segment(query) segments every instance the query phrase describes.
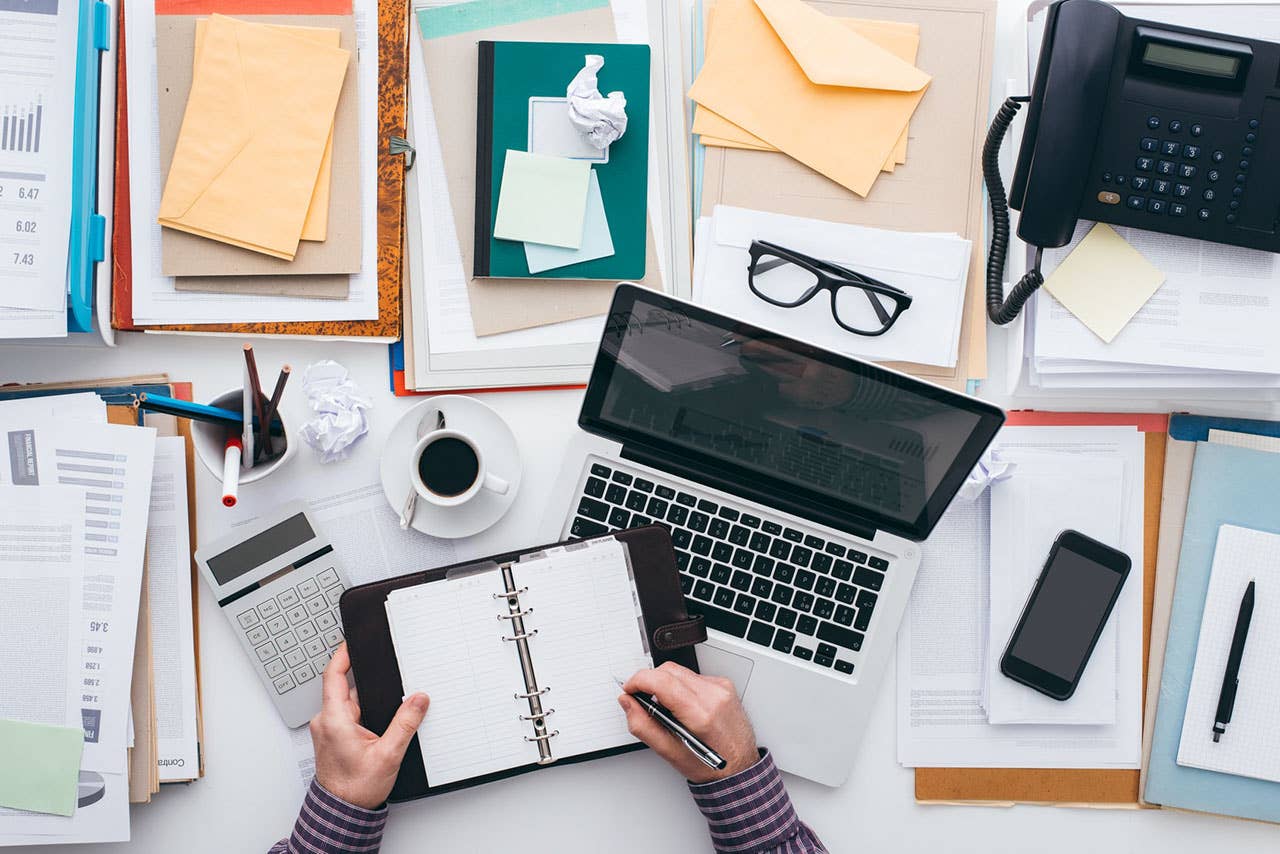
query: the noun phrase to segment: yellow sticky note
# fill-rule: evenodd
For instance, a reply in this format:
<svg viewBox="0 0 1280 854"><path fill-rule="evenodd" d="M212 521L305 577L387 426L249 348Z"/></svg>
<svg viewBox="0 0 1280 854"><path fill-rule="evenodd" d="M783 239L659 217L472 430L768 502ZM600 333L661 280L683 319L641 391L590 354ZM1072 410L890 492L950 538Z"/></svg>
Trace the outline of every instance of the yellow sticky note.
<svg viewBox="0 0 1280 854"><path fill-rule="evenodd" d="M207 21L199 60L158 214L159 224L287 260L293 259L302 233L333 123L335 111L350 52L291 35L277 28L216 15Z"/></svg>
<svg viewBox="0 0 1280 854"><path fill-rule="evenodd" d="M907 124L923 96L930 77L849 26L832 26L841 19L826 17L799 0L719 0L712 20L714 35L703 68L688 95L695 101L745 131L861 195L866 195L882 168L896 161ZM734 138L723 131L712 136Z"/></svg>
<svg viewBox="0 0 1280 854"><path fill-rule="evenodd" d="M1043 287L1068 310L1105 342L1110 343L1165 280L1165 274L1155 267L1107 224L1098 223L1046 279Z"/></svg>
<svg viewBox="0 0 1280 854"><path fill-rule="evenodd" d="M329 205L331 180L333 131L331 126L327 142L301 236L301 240L324 241L327 235L327 221ZM332 28L274 25L268 25L300 38L306 38L336 48L340 45L340 31ZM196 21L195 42L193 65L198 68L207 18Z"/></svg>

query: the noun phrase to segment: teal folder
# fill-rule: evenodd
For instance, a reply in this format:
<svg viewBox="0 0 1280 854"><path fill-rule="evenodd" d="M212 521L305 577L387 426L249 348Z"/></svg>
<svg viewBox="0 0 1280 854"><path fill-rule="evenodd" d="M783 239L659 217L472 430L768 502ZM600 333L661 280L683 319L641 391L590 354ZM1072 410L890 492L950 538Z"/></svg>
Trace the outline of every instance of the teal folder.
<svg viewBox="0 0 1280 854"><path fill-rule="evenodd" d="M1226 523L1280 534L1280 454L1201 442L1196 451L1165 658L1144 800L1153 804L1280 823L1280 783L1180 766L1176 761L1195 659L1199 634L1219 528Z"/></svg>
<svg viewBox="0 0 1280 854"><path fill-rule="evenodd" d="M641 280L646 273L650 82L650 49L648 45L585 43L502 42L484 41L478 43L478 86L474 277ZM586 54L602 55L605 63L597 76L601 93L620 91L626 96L628 124L624 136L610 146L607 163L594 163L614 247L613 255L553 269L531 276L522 242L494 239L493 233L507 150L527 151L530 97L564 97L567 85L582 67Z"/></svg>

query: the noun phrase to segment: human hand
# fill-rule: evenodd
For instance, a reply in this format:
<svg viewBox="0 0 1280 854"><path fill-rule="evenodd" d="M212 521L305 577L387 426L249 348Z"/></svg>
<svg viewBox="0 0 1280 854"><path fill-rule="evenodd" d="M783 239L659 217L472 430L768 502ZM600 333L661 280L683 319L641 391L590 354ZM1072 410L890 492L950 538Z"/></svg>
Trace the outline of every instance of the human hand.
<svg viewBox="0 0 1280 854"><path fill-rule="evenodd" d="M640 671L625 683L619 702L626 713L630 732L656 752L692 783L705 783L729 777L753 766L760 759L753 729L737 696L733 683L727 679L700 675L673 662L666 662L658 668ZM686 727L727 760L726 767L720 770L710 768L702 762L676 737L650 716L628 693L643 692L651 694Z"/></svg>
<svg viewBox="0 0 1280 854"><path fill-rule="evenodd" d="M336 651L323 673L323 709L309 722L316 758L316 779L330 793L353 805L372 810L385 802L395 782L405 751L423 720L429 704L428 696L419 692L407 698L400 707L383 736L379 737L360 725L360 710L355 690L348 687L347 674L350 669L349 653L344 642Z"/></svg>

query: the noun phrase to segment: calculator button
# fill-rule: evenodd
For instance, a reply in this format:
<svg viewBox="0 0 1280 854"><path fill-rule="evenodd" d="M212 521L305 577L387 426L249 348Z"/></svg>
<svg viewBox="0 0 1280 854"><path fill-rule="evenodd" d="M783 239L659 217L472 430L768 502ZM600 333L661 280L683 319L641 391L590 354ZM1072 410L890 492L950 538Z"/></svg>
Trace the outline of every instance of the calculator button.
<svg viewBox="0 0 1280 854"><path fill-rule="evenodd" d="M342 643L344 638L341 630L336 628L324 633L324 642L331 648L335 648Z"/></svg>
<svg viewBox="0 0 1280 854"><path fill-rule="evenodd" d="M317 673L323 673L329 662L330 656L326 653L312 659L311 664Z"/></svg>
<svg viewBox="0 0 1280 854"><path fill-rule="evenodd" d="M1161 199L1152 198L1147 201L1147 211L1154 214L1161 214L1165 213L1167 202Z"/></svg>
<svg viewBox="0 0 1280 854"><path fill-rule="evenodd" d="M313 596L319 592L320 588L316 580L310 578L303 581L299 584L297 589L302 597L307 598Z"/></svg>
<svg viewBox="0 0 1280 854"><path fill-rule="evenodd" d="M1169 215L1176 217L1180 217L1185 216L1187 209L1183 204L1174 202L1169 205Z"/></svg>
<svg viewBox="0 0 1280 854"><path fill-rule="evenodd" d="M293 632L287 632L275 639L277 647L282 651L287 651L297 646L299 642L296 636Z"/></svg>
<svg viewBox="0 0 1280 854"><path fill-rule="evenodd" d="M1168 128L1170 132L1177 133L1181 131L1183 124L1180 120L1170 120L1168 124Z"/></svg>
<svg viewBox="0 0 1280 854"><path fill-rule="evenodd" d="M298 684L303 684L316 677L316 672L310 664L305 664L293 671L293 676L296 680Z"/></svg>
<svg viewBox="0 0 1280 854"><path fill-rule="evenodd" d="M246 635L250 643L255 646L263 643L269 639L269 635L264 627L260 625L251 629Z"/></svg>
<svg viewBox="0 0 1280 854"><path fill-rule="evenodd" d="M330 568L320 573L317 577L318 581L326 588L339 583L339 578L334 569Z"/></svg>
<svg viewBox="0 0 1280 854"><path fill-rule="evenodd" d="M1152 191L1159 195L1165 195L1169 194L1172 184L1170 181L1162 179L1157 179L1152 184Z"/></svg>
<svg viewBox="0 0 1280 854"><path fill-rule="evenodd" d="M1131 185L1134 190L1144 191L1147 190L1150 185L1151 179L1144 176L1134 176L1131 180Z"/></svg>
<svg viewBox="0 0 1280 854"><path fill-rule="evenodd" d="M329 589L326 592L326 596L332 605L337 605L344 590L340 585Z"/></svg>
<svg viewBox="0 0 1280 854"><path fill-rule="evenodd" d="M1140 210L1145 207L1146 201L1144 197L1136 195L1130 195L1126 200L1126 204L1129 209Z"/></svg>
<svg viewBox="0 0 1280 854"><path fill-rule="evenodd" d="M1182 155L1185 159L1189 159L1193 160L1199 157L1201 150L1199 146L1190 144L1182 146Z"/></svg>
<svg viewBox="0 0 1280 854"><path fill-rule="evenodd" d="M1189 196L1191 189L1190 185L1179 183L1174 186L1173 195L1178 198L1186 198Z"/></svg>
<svg viewBox="0 0 1280 854"><path fill-rule="evenodd" d="M301 599L297 591L290 589L276 596L277 600L282 609L288 610L300 604Z"/></svg>
<svg viewBox="0 0 1280 854"><path fill-rule="evenodd" d="M280 608L274 600L268 600L257 606L257 611L261 618L265 620L270 618L280 613Z"/></svg>
<svg viewBox="0 0 1280 854"><path fill-rule="evenodd" d="M300 641L306 641L317 636L319 632L313 623L308 621L296 626L295 631Z"/></svg>
<svg viewBox="0 0 1280 854"><path fill-rule="evenodd" d="M290 667L295 667L299 666L306 661L306 656L302 648L295 648L288 651L284 656L285 663Z"/></svg>
<svg viewBox="0 0 1280 854"><path fill-rule="evenodd" d="M277 678L272 682L278 694L283 694L297 686L292 677L287 674Z"/></svg>
<svg viewBox="0 0 1280 854"><path fill-rule="evenodd" d="M314 657L322 655L328 650L323 640L319 638L315 638L307 641L303 644L303 649L309 657Z"/></svg>
<svg viewBox="0 0 1280 854"><path fill-rule="evenodd" d="M1162 160L1157 164L1156 171L1162 175L1173 175L1177 166L1172 161Z"/></svg>
<svg viewBox="0 0 1280 854"><path fill-rule="evenodd" d="M265 664L265 669L269 677L274 678L279 676L286 672L287 668L282 659L275 658Z"/></svg>
<svg viewBox="0 0 1280 854"><path fill-rule="evenodd" d="M1140 140L1140 150L1147 152L1154 152L1158 150L1159 146L1159 142L1156 138L1150 137L1145 137Z"/></svg>
<svg viewBox="0 0 1280 854"><path fill-rule="evenodd" d="M278 656L278 652L273 642L267 641L267 642L255 648L255 652L260 662L264 663Z"/></svg>
<svg viewBox="0 0 1280 854"><path fill-rule="evenodd" d="M1161 145L1161 153L1167 156L1177 156L1181 148L1180 144L1176 141L1172 140L1164 140Z"/></svg>
<svg viewBox="0 0 1280 854"><path fill-rule="evenodd" d="M286 615L291 625L296 625L307 620L309 616L305 608L300 605L289 610Z"/></svg>
<svg viewBox="0 0 1280 854"><path fill-rule="evenodd" d="M1178 165L1178 173L1179 177L1186 179L1194 178L1197 172L1197 167L1186 163Z"/></svg>
<svg viewBox="0 0 1280 854"><path fill-rule="evenodd" d="M1149 157L1138 157L1135 161L1135 169L1144 172L1149 172L1154 166L1155 161Z"/></svg>
<svg viewBox="0 0 1280 854"><path fill-rule="evenodd" d="M313 617L329 610L329 606L322 596L316 596L306 601L306 611Z"/></svg>
<svg viewBox="0 0 1280 854"><path fill-rule="evenodd" d="M241 613L237 616L237 620L242 629L248 629L260 622L258 615L252 608Z"/></svg>
<svg viewBox="0 0 1280 854"><path fill-rule="evenodd" d="M277 635L287 630L288 624L284 616L276 616L266 623L267 628L272 635Z"/></svg>
<svg viewBox="0 0 1280 854"><path fill-rule="evenodd" d="M332 613L327 612L317 616L315 621L318 628L322 631L334 628L338 625L338 621Z"/></svg>

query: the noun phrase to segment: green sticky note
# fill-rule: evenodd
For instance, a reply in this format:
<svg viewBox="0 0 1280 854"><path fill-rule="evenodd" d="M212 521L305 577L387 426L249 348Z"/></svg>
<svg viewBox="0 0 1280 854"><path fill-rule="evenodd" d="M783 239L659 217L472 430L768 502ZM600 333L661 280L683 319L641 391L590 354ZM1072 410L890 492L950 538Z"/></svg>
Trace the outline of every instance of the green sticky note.
<svg viewBox="0 0 1280 854"><path fill-rule="evenodd" d="M581 248L591 166L589 162L509 150L506 154L494 231L495 238L576 249Z"/></svg>
<svg viewBox="0 0 1280 854"><path fill-rule="evenodd" d="M37 812L73 816L77 800L78 781L84 733L80 728L55 726L0 719L0 802L0 806Z"/></svg>

